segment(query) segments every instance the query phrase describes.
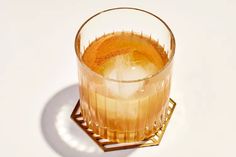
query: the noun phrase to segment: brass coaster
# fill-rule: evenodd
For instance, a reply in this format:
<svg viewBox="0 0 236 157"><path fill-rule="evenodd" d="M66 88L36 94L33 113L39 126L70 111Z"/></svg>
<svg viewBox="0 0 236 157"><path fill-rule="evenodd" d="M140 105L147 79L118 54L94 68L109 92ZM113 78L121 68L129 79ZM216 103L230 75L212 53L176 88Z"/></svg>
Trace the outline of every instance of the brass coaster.
<svg viewBox="0 0 236 157"><path fill-rule="evenodd" d="M176 105L176 101L175 103L174 100L170 98L169 100L169 104L166 121L164 123L160 129L151 137L142 141L136 142L126 143L122 143L112 142L107 139L104 139L99 136L99 135L92 133L94 132L90 129L88 129L88 127L83 119L82 115L80 111L80 101L78 101L71 115L71 118L75 121L77 125L81 127L81 128L102 150L106 152L109 151L120 150L133 148L137 148L151 146L155 146L159 145L161 141L169 121L174 110Z"/></svg>

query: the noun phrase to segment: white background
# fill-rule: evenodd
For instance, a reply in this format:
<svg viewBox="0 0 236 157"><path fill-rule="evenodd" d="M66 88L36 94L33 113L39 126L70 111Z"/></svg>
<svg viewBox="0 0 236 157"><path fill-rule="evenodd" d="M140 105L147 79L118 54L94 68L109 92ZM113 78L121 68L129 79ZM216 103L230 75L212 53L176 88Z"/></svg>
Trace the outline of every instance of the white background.
<svg viewBox="0 0 236 157"><path fill-rule="evenodd" d="M146 156L152 157L157 156L165 157L169 156L188 157L210 156L219 157L225 156L230 157L236 156L235 144L236 138L236 101L235 97L236 63L236 52L235 48L236 42L236 0L230 0L158 0L154 1L102 0L98 1L66 0L0 0L0 125L0 157L11 157L22 156L27 157L38 156L57 157L61 155L66 157L93 156L127 156L131 157ZM77 98L77 75L76 58L73 45L75 35L80 25L90 16L101 10L119 6L126 6L137 7L155 13L168 23L176 38L177 46L175 59L173 83L171 96L178 104L160 146L140 149L104 153L69 119L70 113Z"/></svg>

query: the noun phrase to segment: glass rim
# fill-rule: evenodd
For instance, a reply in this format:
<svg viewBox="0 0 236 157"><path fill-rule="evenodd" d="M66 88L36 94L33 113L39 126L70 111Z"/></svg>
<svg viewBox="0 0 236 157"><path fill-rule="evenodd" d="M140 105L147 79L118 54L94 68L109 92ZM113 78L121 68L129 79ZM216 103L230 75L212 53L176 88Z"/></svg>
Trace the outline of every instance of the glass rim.
<svg viewBox="0 0 236 157"><path fill-rule="evenodd" d="M96 76L108 81L122 83L127 83L140 82L145 80L150 79L156 76L161 74L172 62L175 54L175 49L176 45L175 38L173 34L173 33L169 27L161 18L154 14L145 10L137 8L131 7L114 7L116 8L112 8L101 11L88 18L80 27L76 34L74 46L75 48L76 55L80 62L83 68L84 68ZM121 9L128 10L134 10L142 12L148 14L152 16L161 22L166 27L169 32L171 39L172 42L173 40L173 44L170 49L171 51L171 55L168 61L161 70L153 74L143 78L131 80L119 80L106 77L100 74L95 72L86 65L82 60L78 54L77 51L79 51L79 55L81 53L80 50L77 50L77 46L78 44L77 42L80 34L85 25L91 20L95 18L97 16L103 13L116 10L123 10Z"/></svg>

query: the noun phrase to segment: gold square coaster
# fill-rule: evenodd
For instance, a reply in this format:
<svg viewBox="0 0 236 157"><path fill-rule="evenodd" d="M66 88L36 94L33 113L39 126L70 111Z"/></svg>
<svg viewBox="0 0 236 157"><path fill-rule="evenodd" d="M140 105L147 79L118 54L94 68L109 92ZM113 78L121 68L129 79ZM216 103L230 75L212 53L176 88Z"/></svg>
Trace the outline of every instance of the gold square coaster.
<svg viewBox="0 0 236 157"><path fill-rule="evenodd" d="M176 102L172 99L170 97L169 101L169 105L168 108L167 115L166 119L161 128L151 137L147 139L141 141L128 143L122 143L112 142L107 139L102 138L98 135L93 133L94 132L90 129L88 129L88 127L83 119L83 117L80 111L80 101L78 101L71 115L71 117L76 124L98 145L102 150L106 152L109 151L120 150L133 148L137 148L151 146L155 146L159 145L161 141L168 124L176 105Z"/></svg>

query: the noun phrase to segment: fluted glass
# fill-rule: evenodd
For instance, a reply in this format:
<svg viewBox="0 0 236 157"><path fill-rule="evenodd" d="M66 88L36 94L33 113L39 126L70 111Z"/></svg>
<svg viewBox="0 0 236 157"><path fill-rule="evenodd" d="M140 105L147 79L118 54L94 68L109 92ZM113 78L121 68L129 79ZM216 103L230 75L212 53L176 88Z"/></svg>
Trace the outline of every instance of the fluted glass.
<svg viewBox="0 0 236 157"><path fill-rule="evenodd" d="M77 34L75 42L75 46L78 62L79 85L81 109L83 117L90 129L97 134L112 141L121 142L127 142L140 141L153 135L161 126L165 119L167 107L168 106L171 81L173 59L175 48L175 42L173 34L167 25L158 17L146 11L134 8L115 8L103 11L89 18L80 28ZM84 51L92 41L101 36L107 34L114 32L133 32L147 36L149 36L164 48L168 58L168 62L161 71L146 78L138 80L121 81L112 79L106 78L94 72L83 63L82 58ZM138 86L143 85L138 90L135 95L124 97L123 96L131 86ZM117 86L120 88L115 95L109 91L109 86Z"/></svg>

